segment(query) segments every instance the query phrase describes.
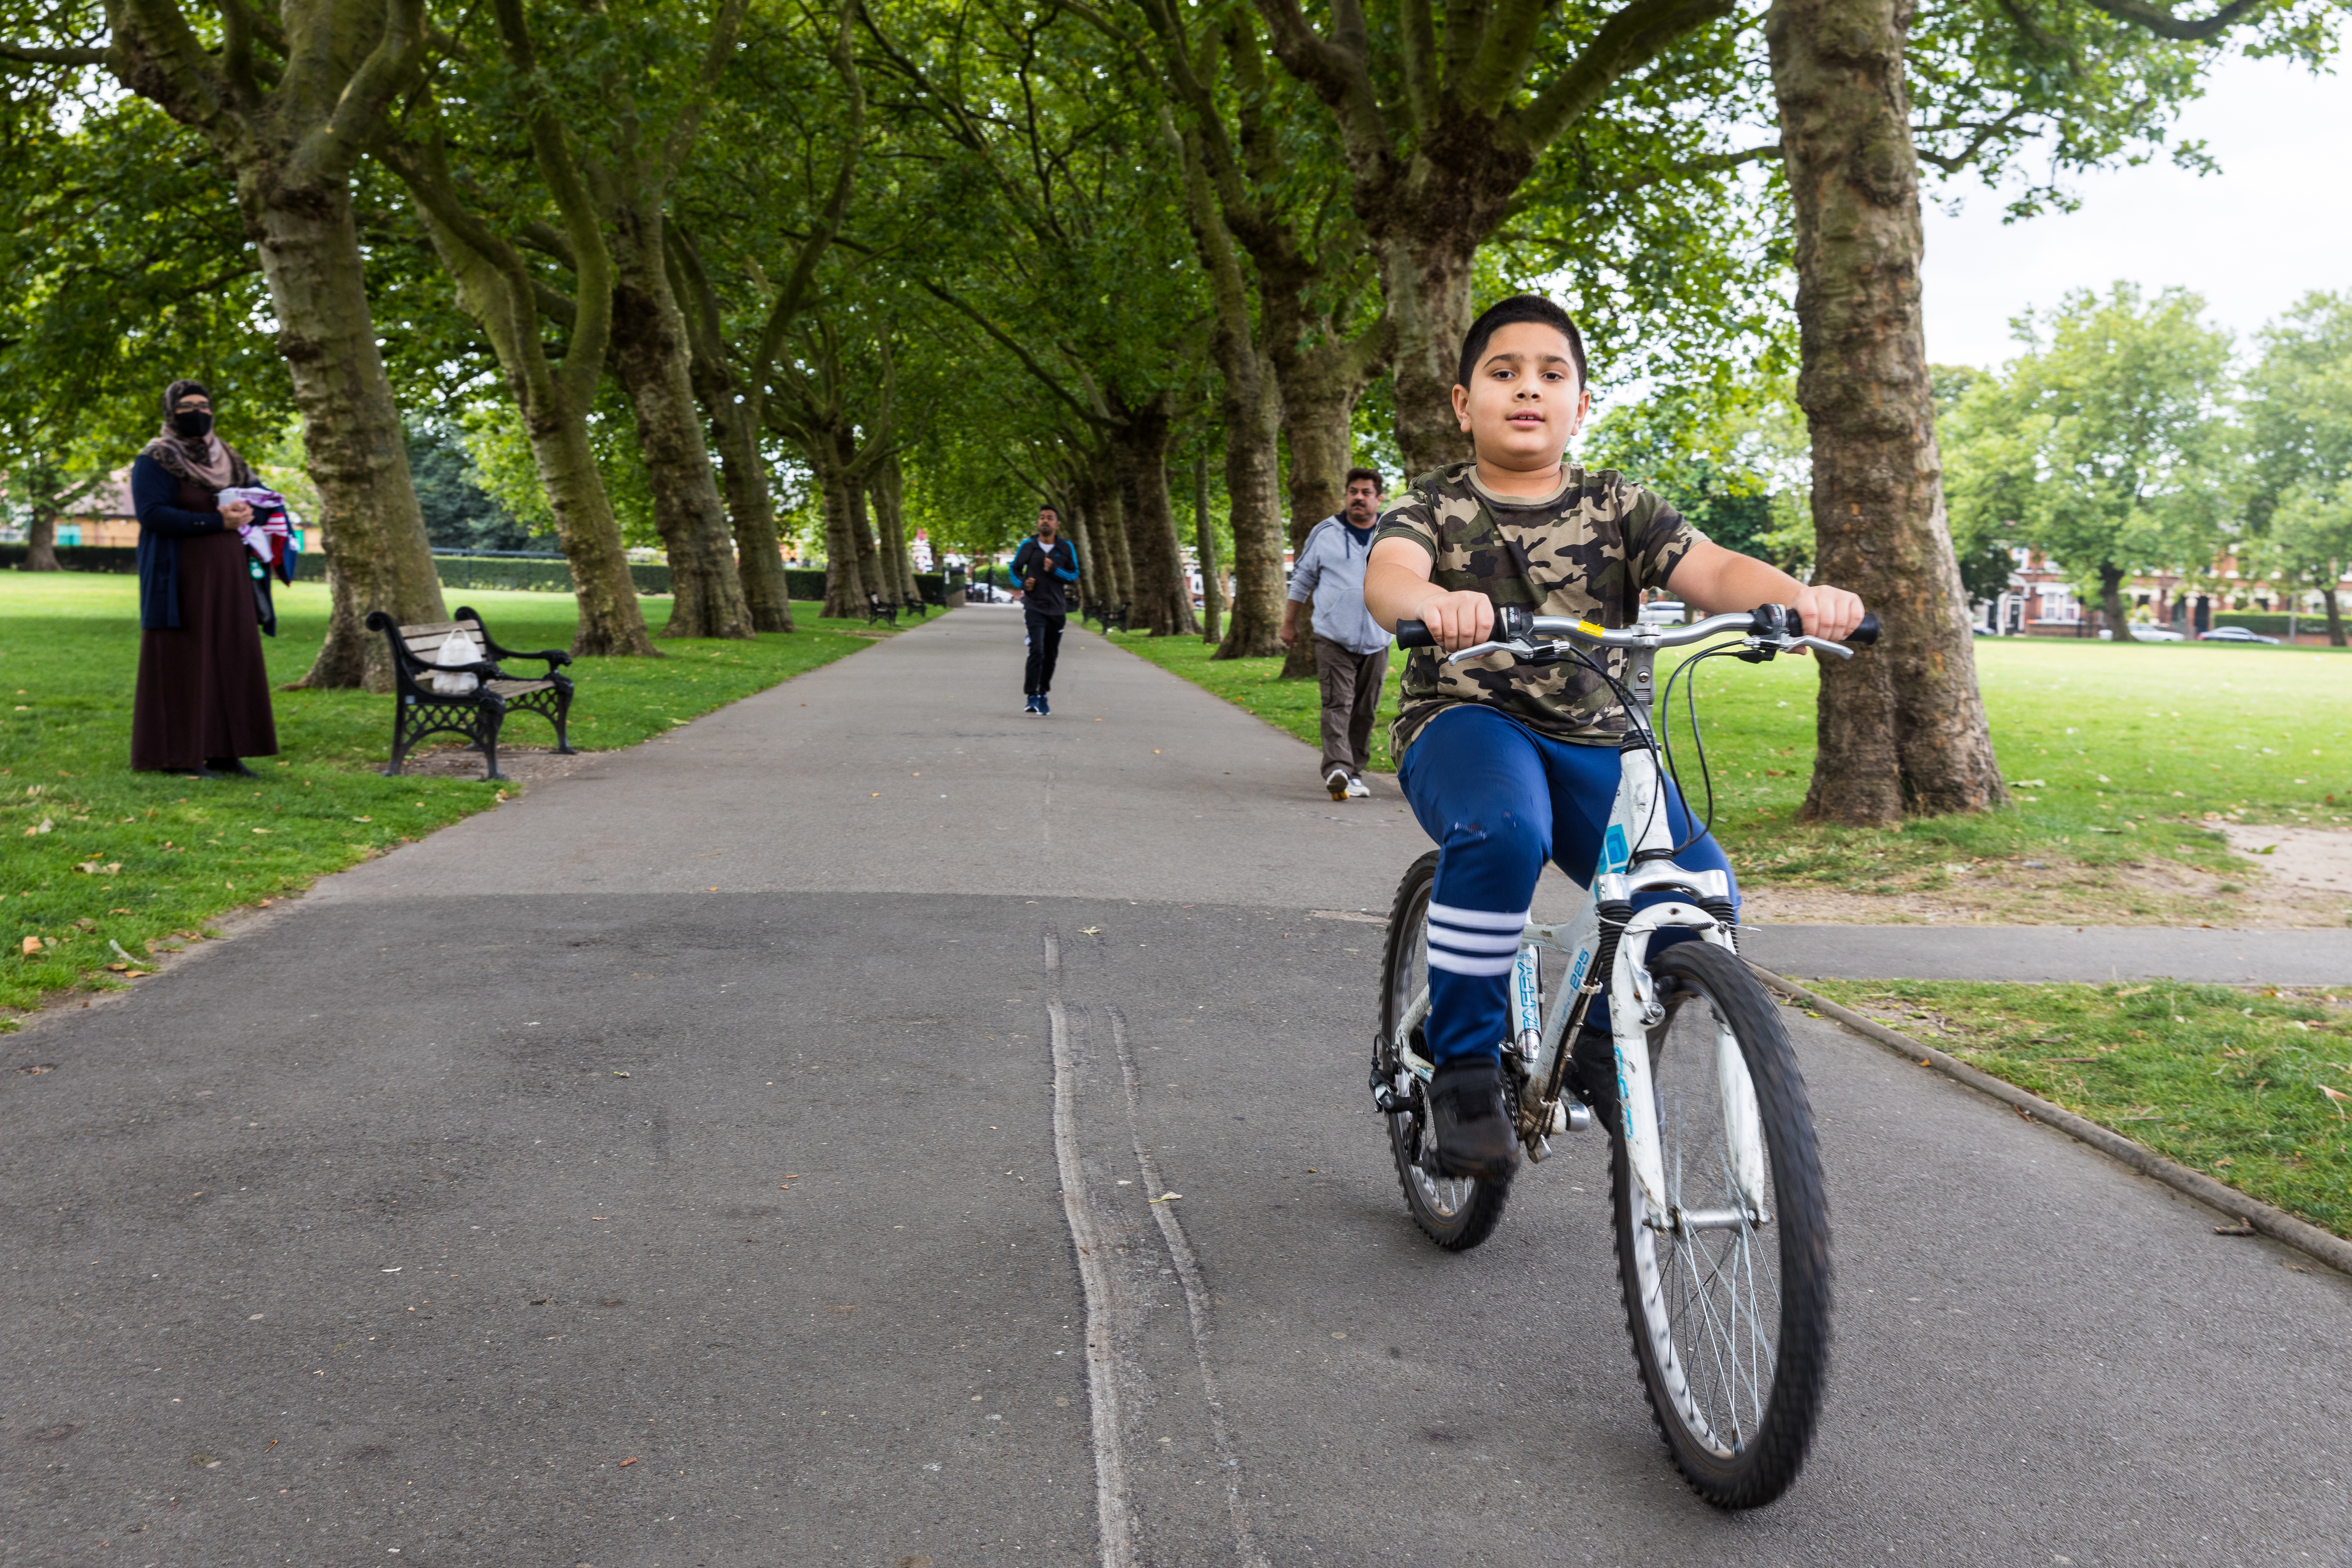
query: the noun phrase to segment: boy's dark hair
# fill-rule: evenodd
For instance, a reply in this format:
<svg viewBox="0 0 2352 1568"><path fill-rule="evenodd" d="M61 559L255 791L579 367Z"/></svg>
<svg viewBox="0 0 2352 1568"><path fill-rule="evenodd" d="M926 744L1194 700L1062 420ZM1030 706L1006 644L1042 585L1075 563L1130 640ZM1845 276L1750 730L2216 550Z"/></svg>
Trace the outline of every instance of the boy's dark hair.
<svg viewBox="0 0 2352 1568"><path fill-rule="evenodd" d="M1364 467L1355 467L1348 470L1343 480L1343 488L1360 480L1371 482L1377 493L1385 493L1385 484L1381 474L1375 469Z"/></svg>
<svg viewBox="0 0 2352 1568"><path fill-rule="evenodd" d="M1058 522L1059 519L1058 509L1051 503L1041 503L1037 510L1041 513L1052 513Z"/></svg>
<svg viewBox="0 0 2352 1568"><path fill-rule="evenodd" d="M1537 295L1516 295L1498 301L1487 308L1471 325L1463 342L1457 371L1457 384L1467 387L1495 333L1505 326L1525 321L1552 326L1566 337L1581 389L1588 382L1586 354L1580 330L1569 313L1551 300Z"/></svg>

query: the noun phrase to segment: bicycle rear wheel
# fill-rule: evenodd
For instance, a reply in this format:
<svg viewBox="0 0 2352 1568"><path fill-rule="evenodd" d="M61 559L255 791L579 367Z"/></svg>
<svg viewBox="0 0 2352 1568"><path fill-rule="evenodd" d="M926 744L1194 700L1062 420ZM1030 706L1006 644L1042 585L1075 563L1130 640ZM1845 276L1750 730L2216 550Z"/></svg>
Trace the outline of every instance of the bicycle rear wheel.
<svg viewBox="0 0 2352 1568"><path fill-rule="evenodd" d="M1432 850L1414 862L1401 883L1389 919L1384 954L1380 1030L1374 1062L1375 1081L1393 1092L1393 1102L1407 1107L1386 1116L1392 1155L1408 1207L1420 1230L1441 1247L1462 1252L1489 1237L1503 1215L1510 1181L1439 1176L1424 1167L1429 1124L1426 1087L1393 1050L1396 1026L1428 985L1426 922L1439 856ZM1426 1057L1426 1044L1417 1025L1412 1037L1415 1049Z"/></svg>
<svg viewBox="0 0 2352 1568"><path fill-rule="evenodd" d="M1648 1033L1669 1219L1655 1226L1631 1168L1621 1117L1612 1114L1612 1191L1621 1276L1635 1360L1663 1438L1678 1469L1706 1501L1729 1510L1773 1501L1799 1474L1812 1438L1827 1368L1832 1289L1829 1223L1807 1093L1776 1009L1755 978L1730 952L1694 940L1657 950L1650 965L1668 1016ZM1759 1221L1737 1184L1726 1124L1721 1041L1728 1035L1751 1083L1766 1150Z"/></svg>

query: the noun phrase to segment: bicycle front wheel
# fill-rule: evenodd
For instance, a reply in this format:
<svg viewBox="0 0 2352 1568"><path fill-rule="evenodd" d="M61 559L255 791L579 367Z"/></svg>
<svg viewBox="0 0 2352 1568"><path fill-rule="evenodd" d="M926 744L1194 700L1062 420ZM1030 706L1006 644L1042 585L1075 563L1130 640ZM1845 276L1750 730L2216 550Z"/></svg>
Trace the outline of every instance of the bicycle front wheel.
<svg viewBox="0 0 2352 1568"><path fill-rule="evenodd" d="M1400 1184L1415 1224L1433 1242L1450 1251L1465 1251L1486 1240L1500 1221L1508 1194L1509 1181L1443 1176L1428 1168L1430 1122L1426 1087L1393 1049L1398 1024L1427 993L1428 978L1426 928L1438 858L1433 850L1415 860L1398 889L1389 920L1384 953L1380 1031L1374 1063L1375 1081L1391 1091L1391 1102L1401 1108L1385 1117ZM1425 1058L1428 1050L1418 1025L1412 1035L1417 1050Z"/></svg>
<svg viewBox="0 0 2352 1568"><path fill-rule="evenodd" d="M1649 1032L1652 1080L1663 1158L1666 1215L1654 1215L1632 1172L1621 1116L1612 1116L1612 1194L1621 1275L1635 1361L1665 1444L1677 1468L1707 1502L1730 1510L1771 1502L1796 1479L1811 1445L1827 1369L1832 1281L1829 1222L1808 1099L1789 1040L1768 994L1729 951L1693 940L1657 950L1650 966L1667 1016ZM1727 1123L1746 1114L1738 1068L1744 1067L1763 1142L1762 1169L1742 1184Z"/></svg>

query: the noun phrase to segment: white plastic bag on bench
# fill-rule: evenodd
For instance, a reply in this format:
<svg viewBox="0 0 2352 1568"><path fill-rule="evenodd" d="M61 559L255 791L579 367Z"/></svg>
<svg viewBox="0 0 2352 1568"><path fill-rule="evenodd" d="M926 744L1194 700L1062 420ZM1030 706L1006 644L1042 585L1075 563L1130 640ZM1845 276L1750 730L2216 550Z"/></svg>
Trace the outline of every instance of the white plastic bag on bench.
<svg viewBox="0 0 2352 1568"><path fill-rule="evenodd" d="M433 673L427 679L435 690L446 695L467 695L476 690L479 683L478 677L462 668L484 660L484 651L463 628L452 631L436 652L433 661L437 666L457 668L455 673Z"/></svg>

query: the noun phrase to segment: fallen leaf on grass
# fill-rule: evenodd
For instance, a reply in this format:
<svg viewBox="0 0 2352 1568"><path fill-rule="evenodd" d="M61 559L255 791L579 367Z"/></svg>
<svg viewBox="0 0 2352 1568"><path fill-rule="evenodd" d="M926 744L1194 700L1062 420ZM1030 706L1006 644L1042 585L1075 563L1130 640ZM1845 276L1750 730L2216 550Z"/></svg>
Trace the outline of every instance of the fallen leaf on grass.
<svg viewBox="0 0 2352 1568"><path fill-rule="evenodd" d="M45 817L37 826L29 827L25 830L25 836L35 836L47 834L52 831L54 825L51 819Z"/></svg>
<svg viewBox="0 0 2352 1568"><path fill-rule="evenodd" d="M37 936L26 936L22 940L21 952L27 956L39 952L43 946L42 939Z"/></svg>
<svg viewBox="0 0 2352 1568"><path fill-rule="evenodd" d="M2319 1089L2330 1101L2339 1104L2352 1101L2352 1095L2348 1095L2329 1086L2320 1085ZM2340 1109L2336 1111L2340 1121L2346 1119L2345 1112Z"/></svg>

